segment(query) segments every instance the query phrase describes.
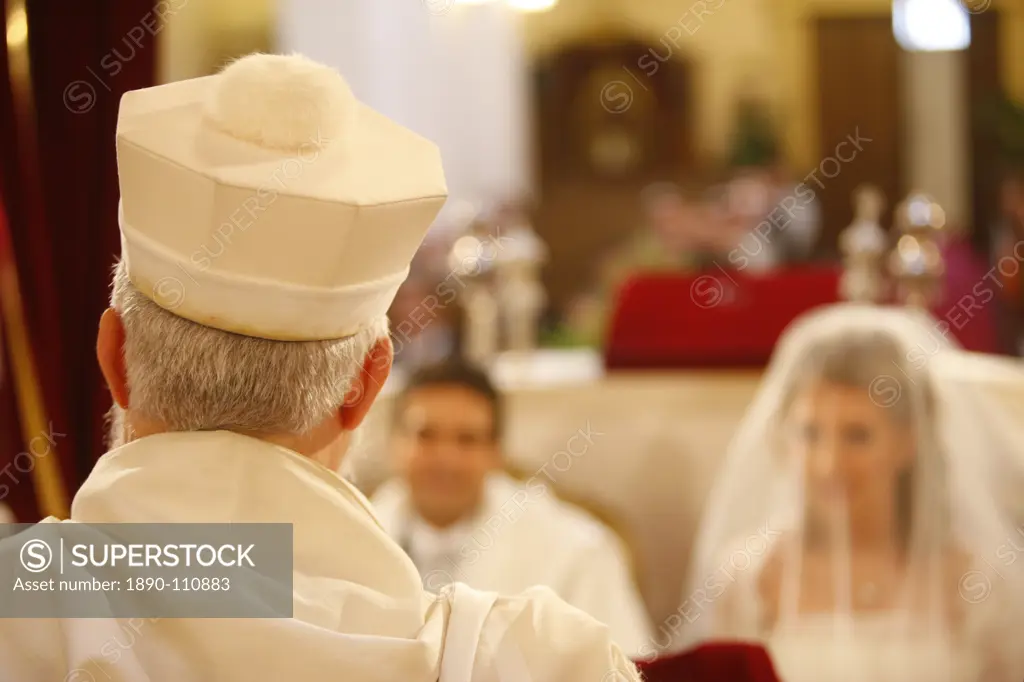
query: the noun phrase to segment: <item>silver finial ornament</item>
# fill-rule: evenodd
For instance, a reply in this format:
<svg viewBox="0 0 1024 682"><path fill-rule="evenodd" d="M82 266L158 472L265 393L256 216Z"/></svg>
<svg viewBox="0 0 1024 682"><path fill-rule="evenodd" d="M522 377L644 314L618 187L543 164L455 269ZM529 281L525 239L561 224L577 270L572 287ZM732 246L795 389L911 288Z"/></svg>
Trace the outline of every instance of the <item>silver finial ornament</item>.
<svg viewBox="0 0 1024 682"><path fill-rule="evenodd" d="M884 262L888 239L885 231L880 224L885 205L885 197L879 189L872 185L864 185L855 191L855 216L853 222L841 233L839 243L843 258L844 270L840 283L840 295L844 300L866 303L878 303L884 299L886 292L886 278L884 270Z"/></svg>
<svg viewBox="0 0 1024 682"><path fill-rule="evenodd" d="M946 225L945 211L930 197L922 193L913 193L898 207L894 217L897 242L890 256L890 271L896 283L898 299L906 305L928 309L940 297L945 268L941 252L941 243Z"/></svg>
<svg viewBox="0 0 1024 682"><path fill-rule="evenodd" d="M524 352L535 350L539 340L540 320L547 303L547 293L542 283L541 271L548 258L547 246L534 231L524 215L511 212L509 222L503 225L502 248L497 255L496 280L499 301L503 316L505 336L505 351Z"/></svg>
<svg viewBox="0 0 1024 682"><path fill-rule="evenodd" d="M489 224L475 216L465 228L464 234L455 241L449 254L449 265L453 276L461 289L458 293L458 299L463 311L463 340L464 354L467 359L482 366L488 366L499 352L499 338L500 320L497 299L493 291L495 259L495 242L489 233Z"/></svg>

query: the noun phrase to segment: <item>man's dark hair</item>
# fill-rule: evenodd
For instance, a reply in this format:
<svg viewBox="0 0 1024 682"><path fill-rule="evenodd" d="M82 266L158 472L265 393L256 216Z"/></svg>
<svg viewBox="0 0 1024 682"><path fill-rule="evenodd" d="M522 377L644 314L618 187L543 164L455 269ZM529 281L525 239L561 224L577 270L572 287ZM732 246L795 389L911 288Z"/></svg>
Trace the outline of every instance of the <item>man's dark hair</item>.
<svg viewBox="0 0 1024 682"><path fill-rule="evenodd" d="M502 396L491 381L485 371L462 360L451 360L423 367L412 374L397 398L393 414L396 422L400 421L403 417L409 395L421 388L442 386L457 387L469 390L483 398L490 404L492 411L493 438L498 440L502 433L504 410Z"/></svg>

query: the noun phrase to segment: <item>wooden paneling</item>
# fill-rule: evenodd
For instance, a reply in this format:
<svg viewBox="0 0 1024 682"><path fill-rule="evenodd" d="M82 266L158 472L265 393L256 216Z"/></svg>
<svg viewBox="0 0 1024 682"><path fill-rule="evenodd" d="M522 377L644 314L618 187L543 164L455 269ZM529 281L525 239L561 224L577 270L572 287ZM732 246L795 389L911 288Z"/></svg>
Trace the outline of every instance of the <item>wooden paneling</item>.
<svg viewBox="0 0 1024 682"><path fill-rule="evenodd" d="M679 60L660 43L652 47L626 39L569 47L537 64L534 74L534 98L540 204L534 217L535 228L550 247L551 258L544 277L555 309L562 309L572 296L585 290L592 281L599 259L643 222L639 197L641 189L652 181L681 179L691 167L693 158L691 84L689 64Z"/></svg>
<svg viewBox="0 0 1024 682"><path fill-rule="evenodd" d="M815 48L817 52L820 124L820 148L824 158L848 132L859 127L863 135L872 139L862 155L843 169L838 178L824 179L820 197L822 202L827 244L833 244L835 235L852 219L851 193L859 182L871 181L883 188L890 203L885 225L890 225L892 205L910 189L904 186L902 131L904 123L901 51L892 36L890 15L819 18L815 24ZM964 55L969 100L967 121L971 128L971 156L972 236L980 249L986 249L988 231L996 217L998 198L998 151L979 123L982 109L1001 88L1001 50L999 15L994 9L972 15L972 45Z"/></svg>
<svg viewBox="0 0 1024 682"><path fill-rule="evenodd" d="M815 21L815 48L818 58L817 78L820 101L820 166L816 173L823 187L811 183L821 203L823 223L823 245L833 250L839 233L853 218L852 194L858 185L869 182L878 186L886 195L889 205L884 220L886 225L891 224L892 204L900 200L906 189L903 185L904 155L902 137L903 114L901 74L901 52L893 36L890 14L865 17L821 18ZM835 162L825 160L836 157L836 147L849 136L856 137L858 130L861 138L869 138L851 161L841 162L838 174ZM838 152L844 158L850 158L851 150L849 144Z"/></svg>
<svg viewBox="0 0 1024 682"><path fill-rule="evenodd" d="M1000 32L999 15L995 10L971 15L972 25L972 44L967 53L967 71L972 148L972 197L973 207L971 231L972 240L980 252L986 253L990 250L989 233L997 218L998 207L999 161L999 151L996 141L983 124L982 110L1001 89Z"/></svg>

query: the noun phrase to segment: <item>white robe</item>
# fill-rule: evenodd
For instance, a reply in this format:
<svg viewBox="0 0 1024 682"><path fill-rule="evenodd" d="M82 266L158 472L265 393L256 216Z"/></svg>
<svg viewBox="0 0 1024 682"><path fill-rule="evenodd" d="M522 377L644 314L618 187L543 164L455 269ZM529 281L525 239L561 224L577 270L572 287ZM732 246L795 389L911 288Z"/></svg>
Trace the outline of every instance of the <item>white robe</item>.
<svg viewBox="0 0 1024 682"><path fill-rule="evenodd" d="M438 554L422 547L446 543L430 536L411 509L407 484L396 479L385 484L372 498L377 517L386 531L419 562L425 586L432 590L452 581L504 595L517 593L539 584L550 588L563 599L609 626L614 641L628 654L635 657L651 640L649 620L631 574L627 554L620 540L604 525L580 509L556 499L542 483L521 483L501 472L487 478L483 510L471 522L460 524L449 541L442 562L424 554Z"/></svg>
<svg viewBox="0 0 1024 682"><path fill-rule="evenodd" d="M0 682L249 682L256 680L271 682L437 682L591 682L640 680L633 667L611 641L607 628L544 589L508 599L458 586L444 599L424 593L416 568L376 522L365 499L346 482L319 465L284 448L228 432L161 434L136 441L103 456L73 502L73 521L100 523L135 522L292 522L294 531L294 615L293 619L67 620L0 619ZM17 538L0 543L4 561L17 561Z"/></svg>

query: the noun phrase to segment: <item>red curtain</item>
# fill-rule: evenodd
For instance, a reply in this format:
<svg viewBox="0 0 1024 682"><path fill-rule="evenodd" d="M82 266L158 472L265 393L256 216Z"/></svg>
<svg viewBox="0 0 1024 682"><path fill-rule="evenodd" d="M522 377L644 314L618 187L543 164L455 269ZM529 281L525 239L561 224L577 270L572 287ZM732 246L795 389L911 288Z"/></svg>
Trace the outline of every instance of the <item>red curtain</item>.
<svg viewBox="0 0 1024 682"><path fill-rule="evenodd" d="M144 0L33 0L27 3L28 49L34 107L20 94L15 55L4 53L0 65L5 76L0 83L0 192L6 204L24 311L49 420L60 436L55 439L66 489L72 494L103 450L103 416L111 403L94 358L97 319L107 303L111 269L119 251L117 220L118 189L114 140L119 99L125 91L150 86L154 83L156 43L174 4L187 11L179 0L173 3ZM0 470L19 450L0 440ZM12 7L21 0L0 0L6 35ZM18 509L20 521L35 520L40 510ZM10 391L10 380L3 380L2 390ZM6 403L0 393L0 414Z"/></svg>
<svg viewBox="0 0 1024 682"><path fill-rule="evenodd" d="M17 274L14 270L14 261L6 212L0 200L0 482L0 502L15 512L17 518L33 518L39 509L30 464L34 464L33 460L25 461L26 457L21 454L25 444L26 423L20 418L23 411L14 388L18 372L24 369L24 357L17 357L12 349L17 345L13 337L20 330L22 352L25 347L24 339L26 332L23 317L13 304L13 297L17 295Z"/></svg>

